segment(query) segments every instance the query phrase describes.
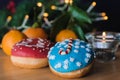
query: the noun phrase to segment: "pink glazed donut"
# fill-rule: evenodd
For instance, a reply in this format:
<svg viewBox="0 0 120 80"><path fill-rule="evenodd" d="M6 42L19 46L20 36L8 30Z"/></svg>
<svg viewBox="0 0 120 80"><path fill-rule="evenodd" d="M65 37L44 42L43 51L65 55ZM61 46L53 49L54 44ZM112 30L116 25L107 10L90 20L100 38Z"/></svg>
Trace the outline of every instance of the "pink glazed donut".
<svg viewBox="0 0 120 80"><path fill-rule="evenodd" d="M53 45L54 44L49 41L48 40L39 38L33 39L27 38L29 39L25 39L15 44L13 48L12 49L11 60L14 65L25 68L40 68L44 67L48 65L48 60L47 58L48 52L51 46L52 47Z"/></svg>

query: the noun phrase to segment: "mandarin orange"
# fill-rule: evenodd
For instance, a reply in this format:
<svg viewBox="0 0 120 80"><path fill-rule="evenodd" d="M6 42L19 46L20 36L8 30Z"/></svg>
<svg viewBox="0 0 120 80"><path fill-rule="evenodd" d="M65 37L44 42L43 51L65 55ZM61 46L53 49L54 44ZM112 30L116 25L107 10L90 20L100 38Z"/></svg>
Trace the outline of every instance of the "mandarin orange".
<svg viewBox="0 0 120 80"><path fill-rule="evenodd" d="M14 44L20 41L25 38L27 38L26 35L21 32L17 30L13 29L14 30L11 30L4 35L2 39L1 45L3 50L7 55L11 55L11 50Z"/></svg>
<svg viewBox="0 0 120 80"><path fill-rule="evenodd" d="M29 38L38 38L47 39L47 35L45 31L43 31L45 30L41 28L37 28L31 27L26 29L22 32Z"/></svg>
<svg viewBox="0 0 120 80"><path fill-rule="evenodd" d="M65 30L61 30L57 35L56 38L56 42L60 42L66 39L72 38L73 39L77 39L77 35L71 30L67 29L63 29Z"/></svg>

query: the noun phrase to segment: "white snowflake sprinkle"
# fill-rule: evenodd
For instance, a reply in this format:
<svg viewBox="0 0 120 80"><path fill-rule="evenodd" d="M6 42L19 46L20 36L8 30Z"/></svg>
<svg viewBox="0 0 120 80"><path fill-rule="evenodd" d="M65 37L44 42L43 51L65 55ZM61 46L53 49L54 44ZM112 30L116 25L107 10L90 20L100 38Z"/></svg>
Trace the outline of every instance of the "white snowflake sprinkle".
<svg viewBox="0 0 120 80"><path fill-rule="evenodd" d="M62 46L57 46L57 48L60 48Z"/></svg>
<svg viewBox="0 0 120 80"><path fill-rule="evenodd" d="M22 47L20 47L20 50L22 50Z"/></svg>
<svg viewBox="0 0 120 80"><path fill-rule="evenodd" d="M55 55L50 55L49 58L51 60L55 60L56 55L55 57Z"/></svg>
<svg viewBox="0 0 120 80"><path fill-rule="evenodd" d="M40 49L39 52L42 52Z"/></svg>
<svg viewBox="0 0 120 80"><path fill-rule="evenodd" d="M67 44L65 42L61 42L62 46L63 45Z"/></svg>
<svg viewBox="0 0 120 80"><path fill-rule="evenodd" d="M75 48L79 48L79 46L75 46Z"/></svg>
<svg viewBox="0 0 120 80"><path fill-rule="evenodd" d="M35 48L31 49L34 50L35 50Z"/></svg>
<svg viewBox="0 0 120 80"><path fill-rule="evenodd" d="M70 56L70 60L72 63L75 59L71 57Z"/></svg>
<svg viewBox="0 0 120 80"><path fill-rule="evenodd" d="M67 48L68 45L65 45L64 48Z"/></svg>
<svg viewBox="0 0 120 80"><path fill-rule="evenodd" d="M86 57L90 58L91 56L91 54L90 53L86 53Z"/></svg>
<svg viewBox="0 0 120 80"><path fill-rule="evenodd" d="M81 62L76 62L76 66L80 67L82 65Z"/></svg>
<svg viewBox="0 0 120 80"><path fill-rule="evenodd" d="M85 58L85 62L88 63L89 59L87 58Z"/></svg>
<svg viewBox="0 0 120 80"><path fill-rule="evenodd" d="M84 48L86 47L82 45L79 47Z"/></svg>
<svg viewBox="0 0 120 80"><path fill-rule="evenodd" d="M92 45L90 44L85 45L90 48L92 48Z"/></svg>
<svg viewBox="0 0 120 80"><path fill-rule="evenodd" d="M90 52L90 49L88 48L86 48L86 51Z"/></svg>
<svg viewBox="0 0 120 80"><path fill-rule="evenodd" d="M74 52L77 53L78 53L78 50L75 49Z"/></svg>
<svg viewBox="0 0 120 80"><path fill-rule="evenodd" d="M76 46L80 44L80 42L75 42L75 44Z"/></svg>
<svg viewBox="0 0 120 80"><path fill-rule="evenodd" d="M67 58L64 62L65 65L68 65L69 62Z"/></svg>
<svg viewBox="0 0 120 80"><path fill-rule="evenodd" d="M63 67L64 69L68 69L68 65L64 65Z"/></svg>
<svg viewBox="0 0 120 80"><path fill-rule="evenodd" d="M57 63L55 66L55 68L61 68L62 64L61 63Z"/></svg>
<svg viewBox="0 0 120 80"><path fill-rule="evenodd" d="M16 51L16 49L13 50Z"/></svg>

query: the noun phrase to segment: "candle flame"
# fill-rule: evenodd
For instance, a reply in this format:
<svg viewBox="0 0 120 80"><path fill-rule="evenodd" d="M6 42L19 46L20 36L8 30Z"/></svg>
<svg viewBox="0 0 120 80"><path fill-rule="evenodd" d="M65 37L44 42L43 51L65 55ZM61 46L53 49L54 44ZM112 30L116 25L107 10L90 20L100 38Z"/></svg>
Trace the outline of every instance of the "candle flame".
<svg viewBox="0 0 120 80"><path fill-rule="evenodd" d="M42 7L42 3L40 2L38 2L37 5L38 7Z"/></svg>
<svg viewBox="0 0 120 80"><path fill-rule="evenodd" d="M52 10L56 10L58 8L56 6L52 5L51 8Z"/></svg>
<svg viewBox="0 0 120 80"><path fill-rule="evenodd" d="M25 19L28 19L29 17L29 15L25 15Z"/></svg>
<svg viewBox="0 0 120 80"><path fill-rule="evenodd" d="M48 17L49 15L46 11L43 15L44 17Z"/></svg>
<svg viewBox="0 0 120 80"><path fill-rule="evenodd" d="M92 2L91 6L92 4L92 6L96 6L96 2Z"/></svg>
<svg viewBox="0 0 120 80"><path fill-rule="evenodd" d="M103 32L102 35L103 37L102 38L104 42L106 39L106 32Z"/></svg>

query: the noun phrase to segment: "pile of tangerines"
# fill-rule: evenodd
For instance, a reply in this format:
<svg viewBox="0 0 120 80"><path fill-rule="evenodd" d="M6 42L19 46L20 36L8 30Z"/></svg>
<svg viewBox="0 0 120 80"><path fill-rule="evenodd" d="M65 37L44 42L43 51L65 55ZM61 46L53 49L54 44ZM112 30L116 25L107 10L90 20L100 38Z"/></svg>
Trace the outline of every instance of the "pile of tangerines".
<svg viewBox="0 0 120 80"><path fill-rule="evenodd" d="M28 28L24 29L26 30L21 31L16 29L12 29L7 32L3 37L2 39L1 46L2 49L6 55L11 55L11 50L14 44L15 44L23 39L28 38L37 38L48 39L48 35L50 35L46 33L44 29L39 27L33 28L34 27L30 27ZM77 37L75 33L71 30L67 29L64 29L62 30L58 33L56 37L55 42L60 42L64 40L65 39L74 38L72 39L77 39Z"/></svg>

